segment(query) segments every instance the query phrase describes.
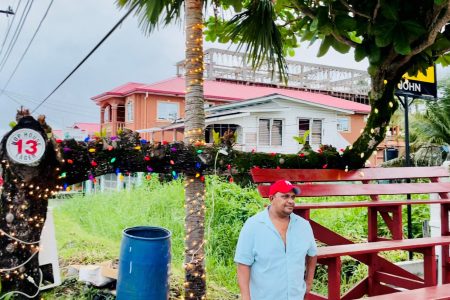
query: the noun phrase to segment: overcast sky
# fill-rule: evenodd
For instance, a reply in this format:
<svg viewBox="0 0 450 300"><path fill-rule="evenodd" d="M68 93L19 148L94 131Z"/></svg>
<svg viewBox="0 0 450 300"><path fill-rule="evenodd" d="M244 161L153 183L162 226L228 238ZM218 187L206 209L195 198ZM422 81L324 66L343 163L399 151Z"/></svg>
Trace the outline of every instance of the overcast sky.
<svg viewBox="0 0 450 300"><path fill-rule="evenodd" d="M144 35L138 25L137 17L130 16L68 81L33 114L46 114L48 123L56 130L77 122L99 122L99 109L90 98L127 82L153 83L176 75L175 63L184 58L184 33L182 24L161 28L150 35ZM117 8L114 0L55 0L36 37L14 76L1 96L0 135L8 129L8 123L14 119L16 110L21 104L32 110L48 95L103 37L126 12ZM14 48L0 73L0 95L43 16L51 0L35 0L25 21ZM367 68L367 62L355 63L352 54L344 55L333 52L322 58L316 58L317 45L309 48L305 46L298 50L295 59L308 62L360 69ZM0 56L0 63L20 18L24 15L23 8L28 1L22 0L11 30ZM0 13L0 49L12 18ZM5 10L10 6L15 10L20 0L0 0L0 10ZM214 44L206 44L205 49L212 47L228 48L228 45Z"/></svg>

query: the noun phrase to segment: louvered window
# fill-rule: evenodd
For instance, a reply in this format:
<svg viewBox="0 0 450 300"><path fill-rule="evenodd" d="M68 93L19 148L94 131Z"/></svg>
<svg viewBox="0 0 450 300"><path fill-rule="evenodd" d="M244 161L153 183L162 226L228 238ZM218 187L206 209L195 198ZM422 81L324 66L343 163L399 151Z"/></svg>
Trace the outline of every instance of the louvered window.
<svg viewBox="0 0 450 300"><path fill-rule="evenodd" d="M266 119L259 119L259 124L258 145L274 146L278 146L282 145L282 120Z"/></svg>
<svg viewBox="0 0 450 300"><path fill-rule="evenodd" d="M306 132L306 131L310 130L310 119L299 119L299 136L302 137L303 137ZM309 134L306 139L307 142L309 142L310 138L310 134Z"/></svg>
<svg viewBox="0 0 450 300"><path fill-rule="evenodd" d="M315 119L317 120L312 120L311 139L311 144L315 145L319 145L322 144L322 120L319 120Z"/></svg>

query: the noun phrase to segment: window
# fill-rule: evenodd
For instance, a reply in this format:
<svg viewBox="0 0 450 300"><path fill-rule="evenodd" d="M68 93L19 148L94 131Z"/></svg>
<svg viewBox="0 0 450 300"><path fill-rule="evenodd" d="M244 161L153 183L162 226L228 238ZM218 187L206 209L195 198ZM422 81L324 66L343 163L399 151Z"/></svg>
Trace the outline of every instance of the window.
<svg viewBox="0 0 450 300"><path fill-rule="evenodd" d="M319 119L299 119L299 136L303 136L307 130L310 130L310 134L308 136L306 140L308 142L312 145L318 145L322 144L322 125L323 121Z"/></svg>
<svg viewBox="0 0 450 300"><path fill-rule="evenodd" d="M133 101L128 101L126 105L126 121L131 122L133 121L134 112L133 105Z"/></svg>
<svg viewBox="0 0 450 300"><path fill-rule="evenodd" d="M341 132L349 132L350 130L350 121L348 117L338 117L337 120L337 130Z"/></svg>
<svg viewBox="0 0 450 300"><path fill-rule="evenodd" d="M178 103L168 102L158 102L157 105L157 119L162 120L176 120L178 117L179 108L179 104Z"/></svg>
<svg viewBox="0 0 450 300"><path fill-rule="evenodd" d="M274 146L278 146L282 145L282 120L266 119L259 119L259 127L258 144L261 145Z"/></svg>
<svg viewBox="0 0 450 300"><path fill-rule="evenodd" d="M106 106L104 110L104 122L106 123L111 122L110 113L111 106Z"/></svg>
<svg viewBox="0 0 450 300"><path fill-rule="evenodd" d="M310 130L310 119L299 119L299 136L302 137L303 137L306 132L306 131ZM307 136L306 141L309 142L311 133Z"/></svg>
<svg viewBox="0 0 450 300"><path fill-rule="evenodd" d="M314 145L318 145L322 144L322 120L319 120L315 119L317 120L312 120L311 140L311 144Z"/></svg>

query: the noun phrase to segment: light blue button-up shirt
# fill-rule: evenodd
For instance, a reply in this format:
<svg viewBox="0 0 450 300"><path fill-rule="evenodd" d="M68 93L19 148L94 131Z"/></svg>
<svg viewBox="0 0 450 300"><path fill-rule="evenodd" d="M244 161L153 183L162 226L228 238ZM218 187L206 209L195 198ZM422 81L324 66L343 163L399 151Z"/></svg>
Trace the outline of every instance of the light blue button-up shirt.
<svg viewBox="0 0 450 300"><path fill-rule="evenodd" d="M311 256L317 255L317 248L310 224L304 219L292 213L286 235L286 248L280 235L270 219L269 214L270 205L268 208L252 217L247 220L242 229L239 238L234 259L236 263L247 265L251 267L250 284L250 292L252 300L299 300L304 298L306 288L306 284L304 279L305 273L305 259L306 255Z"/></svg>

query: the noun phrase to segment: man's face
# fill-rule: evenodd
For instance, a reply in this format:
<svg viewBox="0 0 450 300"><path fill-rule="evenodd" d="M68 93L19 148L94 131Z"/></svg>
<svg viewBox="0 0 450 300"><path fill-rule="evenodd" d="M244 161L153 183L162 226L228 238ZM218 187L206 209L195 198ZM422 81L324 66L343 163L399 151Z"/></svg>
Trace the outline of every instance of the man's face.
<svg viewBox="0 0 450 300"><path fill-rule="evenodd" d="M275 213L279 215L289 216L293 211L295 204L295 193L291 191L292 192L284 193L278 192L272 196L271 195L270 200L272 205L271 208L273 208Z"/></svg>

